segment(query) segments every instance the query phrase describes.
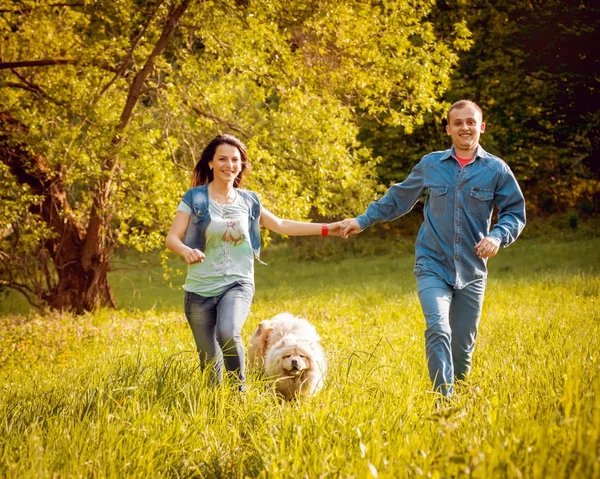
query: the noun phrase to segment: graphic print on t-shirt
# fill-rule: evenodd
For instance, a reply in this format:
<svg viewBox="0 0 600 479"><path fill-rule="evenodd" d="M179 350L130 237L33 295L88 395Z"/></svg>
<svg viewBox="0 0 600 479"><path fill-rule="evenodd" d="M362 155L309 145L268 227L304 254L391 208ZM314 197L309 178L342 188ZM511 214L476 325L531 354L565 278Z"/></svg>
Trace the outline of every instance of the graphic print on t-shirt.
<svg viewBox="0 0 600 479"><path fill-rule="evenodd" d="M222 237L223 242L233 243L234 246L238 246L240 244L244 241L243 233L240 227L239 220L227 220L227 225L226 230Z"/></svg>
<svg viewBox="0 0 600 479"><path fill-rule="evenodd" d="M221 238L222 242L216 248L216 257L214 262L212 265L214 273L219 274L223 274L230 269L231 269L234 264L232 249L237 246L241 245L244 241L244 233L241 228L239 218L228 218L228 212L224 212L223 217L223 224L225 227L225 231Z"/></svg>

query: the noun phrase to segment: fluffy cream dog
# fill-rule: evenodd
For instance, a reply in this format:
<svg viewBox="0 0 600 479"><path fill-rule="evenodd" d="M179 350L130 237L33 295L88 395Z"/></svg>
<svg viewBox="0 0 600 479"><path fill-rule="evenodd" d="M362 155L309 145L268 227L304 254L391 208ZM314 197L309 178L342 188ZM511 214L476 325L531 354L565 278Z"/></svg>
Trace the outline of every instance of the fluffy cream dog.
<svg viewBox="0 0 600 479"><path fill-rule="evenodd" d="M267 376L273 380L275 389L286 399L290 400L299 396L307 396L315 393L322 387L326 368L326 363L323 350L320 344L321 339L313 325L306 320L287 313L281 313L270 319L259 323L250 340L248 349L250 366L263 368Z"/></svg>

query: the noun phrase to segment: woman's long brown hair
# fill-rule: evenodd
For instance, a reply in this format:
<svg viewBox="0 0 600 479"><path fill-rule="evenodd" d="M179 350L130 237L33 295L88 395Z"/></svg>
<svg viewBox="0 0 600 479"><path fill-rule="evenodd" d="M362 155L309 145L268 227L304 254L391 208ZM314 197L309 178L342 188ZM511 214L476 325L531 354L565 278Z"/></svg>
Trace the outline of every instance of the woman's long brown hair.
<svg viewBox="0 0 600 479"><path fill-rule="evenodd" d="M234 187L239 187L241 183L243 174L248 167L248 159L246 147L241 141L232 135L228 134L223 134L215 137L204 149L199 160L192 171L192 187L206 184L211 182L214 178L213 173L208 164L214 158L218 145L227 144L237 147L240 153L241 161L241 170L234 182Z"/></svg>

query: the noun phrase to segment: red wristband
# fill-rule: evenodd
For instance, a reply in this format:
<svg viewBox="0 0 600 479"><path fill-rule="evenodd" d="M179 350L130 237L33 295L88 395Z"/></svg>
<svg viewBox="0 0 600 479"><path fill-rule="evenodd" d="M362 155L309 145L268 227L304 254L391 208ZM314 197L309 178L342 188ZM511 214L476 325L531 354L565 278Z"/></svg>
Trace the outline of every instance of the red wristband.
<svg viewBox="0 0 600 479"><path fill-rule="evenodd" d="M326 224L323 224L322 226L322 230L321 235L324 237L328 235L328 228Z"/></svg>

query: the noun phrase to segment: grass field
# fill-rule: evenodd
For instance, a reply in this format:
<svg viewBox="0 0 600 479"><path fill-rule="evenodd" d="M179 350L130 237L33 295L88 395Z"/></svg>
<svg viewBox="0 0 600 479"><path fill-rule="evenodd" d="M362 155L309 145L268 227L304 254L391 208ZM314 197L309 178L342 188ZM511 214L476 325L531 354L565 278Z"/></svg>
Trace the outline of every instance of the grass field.
<svg viewBox="0 0 600 479"><path fill-rule="evenodd" d="M297 403L280 403L260 378L250 372L248 392L243 396L227 385L215 389L206 386L182 311L180 290L167 286L153 260L143 270L116 270L111 279L121 311L103 311L75 318L67 315L8 314L23 307L15 297L5 301L0 322L0 478L42 477L243 477L288 478L353 477L600 478L600 238L574 234L557 240L523 239L493 258L472 376L458 388L457 400L448 408L436 411L426 371L422 319L412 274L413 257L399 244L401 254L376 256L340 255L341 261L290 261L285 250L264 253L269 266L257 266L255 303L243 332L246 340L259 321L284 310L310 318L322 335L330 366L326 386L316 397Z"/></svg>

